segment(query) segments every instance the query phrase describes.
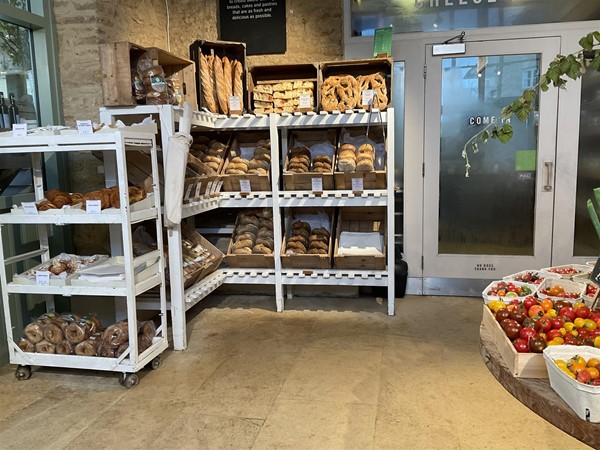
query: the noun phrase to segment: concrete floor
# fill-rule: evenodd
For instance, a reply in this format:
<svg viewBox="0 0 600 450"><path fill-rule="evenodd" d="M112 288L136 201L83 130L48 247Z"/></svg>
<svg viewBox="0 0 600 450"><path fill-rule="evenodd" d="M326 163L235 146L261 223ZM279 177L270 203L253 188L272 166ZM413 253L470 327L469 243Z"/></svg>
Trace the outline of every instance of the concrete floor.
<svg viewBox="0 0 600 450"><path fill-rule="evenodd" d="M588 448L532 413L503 389L488 371L480 358L478 337L482 303L478 298L408 297L398 300L395 318L384 315L385 307L371 299L292 299L282 314L274 312L274 299L261 297L213 296L188 312L189 349L184 352L165 352L163 366L155 371L142 371L140 385L129 391L118 385L115 375L71 370L37 369L29 381L17 382L11 365L0 369L0 448L38 449L43 448L90 448L305 449L351 448L356 449L576 449Z"/></svg>

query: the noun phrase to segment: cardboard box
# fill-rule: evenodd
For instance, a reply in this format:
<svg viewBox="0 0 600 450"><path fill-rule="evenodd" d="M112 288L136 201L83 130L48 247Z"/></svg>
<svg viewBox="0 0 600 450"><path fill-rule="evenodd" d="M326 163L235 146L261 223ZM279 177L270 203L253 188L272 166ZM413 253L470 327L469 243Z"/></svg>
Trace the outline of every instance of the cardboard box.
<svg viewBox="0 0 600 450"><path fill-rule="evenodd" d="M331 268L334 243L334 220L335 214L333 208L295 208L288 211L285 223L285 231L281 248L281 262L283 268L302 269L327 269ZM286 249L287 241L291 234L292 224L298 220L302 220L312 222L309 217L324 212L329 216L329 229L330 235L328 245L328 254L286 254Z"/></svg>
<svg viewBox="0 0 600 450"><path fill-rule="evenodd" d="M100 45L100 57L103 74L102 82L104 106L129 106L138 104L133 94L132 80L137 71L137 63L140 56L147 52L153 63L161 66L168 78L176 75L179 79L181 88L182 102L188 102L197 110L195 72L195 66L193 61L179 57L156 47L147 48L130 42L119 42Z"/></svg>
<svg viewBox="0 0 600 450"><path fill-rule="evenodd" d="M242 110L244 111L248 110L247 97L247 77L246 44L241 42L198 40L190 45L190 59L195 63L197 68L195 89L197 97L197 101L198 109L205 107L202 100L201 65L201 60L200 55L215 55L221 58L225 56L229 59L234 59L241 62L243 70L242 76L243 92L243 96L241 100L244 104Z"/></svg>
<svg viewBox="0 0 600 450"><path fill-rule="evenodd" d="M360 75L371 75L377 73L381 73L385 80L387 95L387 106L378 108L383 110L392 105L392 89L393 60L390 58L373 58L375 59L352 60L348 60L325 62L320 63L319 68L319 75L320 109L324 110L321 105L322 99L322 86L324 81L330 76L351 75L356 78ZM355 109L369 109L367 105L362 104L363 93L359 92L359 101Z"/></svg>
<svg viewBox="0 0 600 450"><path fill-rule="evenodd" d="M318 66L315 64L290 64L284 65L254 66L248 70L248 104L252 106L252 111L254 111L254 91L257 86L266 84L272 86L283 83L291 83L293 87L294 82L307 82L312 83L312 101L310 107L306 107L303 100L302 104L295 105L291 110L286 110L280 111L276 109L271 112L293 112L297 111L301 112L316 111L317 107L320 103L319 97L320 91L318 88ZM285 90L287 96L291 95L292 90ZM301 97L290 97L297 98L299 102Z"/></svg>
<svg viewBox="0 0 600 450"><path fill-rule="evenodd" d="M334 175L334 180L335 188L341 190L352 190L356 192L361 192L360 184L364 190L386 189L387 185L387 140L384 134L383 128L376 126L370 126L369 131L368 139L375 143L376 153L375 171L369 172L341 172L338 168L339 159L336 155L336 163ZM360 127L341 131L337 148L337 155L339 155L341 146L346 143L351 143L355 145L357 150L362 144L367 142L366 138L367 127ZM385 151L377 153L377 150L381 145ZM357 183L356 179L362 180Z"/></svg>
<svg viewBox="0 0 600 450"><path fill-rule="evenodd" d="M534 353L518 353L496 320L492 312L488 307L484 305L483 310L482 324L486 329L490 335L509 370L515 377L528 378L548 378L548 374L544 360L543 355Z"/></svg>
<svg viewBox="0 0 600 450"><path fill-rule="evenodd" d="M272 192L270 173L270 169L266 175L252 174L239 175L231 174L226 174L226 171L232 158L239 156L245 157L250 161L252 158L253 152L256 147L257 142L261 140L270 140L270 132L262 131L260 132L239 132L234 134L228 155L222 169L223 190L227 192ZM250 191L242 189L242 187L247 188L249 187ZM246 184L243 180L247 180Z"/></svg>
<svg viewBox="0 0 600 450"><path fill-rule="evenodd" d="M335 150L337 142L337 130L332 129L328 130L313 130L307 131L299 130L291 132L287 144L287 150L284 162L284 169L282 174L284 190L291 190L315 192L320 192L334 189L333 167L335 167ZM289 162L289 150L296 146L303 145L307 147L312 151L314 146L324 142L331 143L332 151L332 171L328 173L311 172L299 173L290 172L286 170ZM320 182L315 184L314 179L321 180ZM321 189L314 189L320 184Z"/></svg>

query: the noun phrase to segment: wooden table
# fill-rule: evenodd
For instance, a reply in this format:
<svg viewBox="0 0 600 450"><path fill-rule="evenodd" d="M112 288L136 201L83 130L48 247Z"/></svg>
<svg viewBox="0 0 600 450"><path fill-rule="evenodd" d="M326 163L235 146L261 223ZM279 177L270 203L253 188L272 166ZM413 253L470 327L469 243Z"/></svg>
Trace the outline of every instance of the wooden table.
<svg viewBox="0 0 600 450"><path fill-rule="evenodd" d="M600 449L600 423L590 423L579 418L575 413L550 386L548 379L520 378L514 377L510 372L485 327L481 325L480 332L480 353L487 367L504 388L522 403L534 412L555 426L584 443L596 449Z"/></svg>

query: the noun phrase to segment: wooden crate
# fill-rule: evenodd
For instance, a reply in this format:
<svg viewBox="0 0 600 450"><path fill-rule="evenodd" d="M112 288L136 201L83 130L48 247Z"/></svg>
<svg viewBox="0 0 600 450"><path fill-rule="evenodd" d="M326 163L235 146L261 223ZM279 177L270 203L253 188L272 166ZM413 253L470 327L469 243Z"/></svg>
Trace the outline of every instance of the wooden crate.
<svg viewBox="0 0 600 450"><path fill-rule="evenodd" d="M368 138L378 144L383 144L386 151L383 156L383 169L370 172L344 172L338 171L337 164L339 160L336 154L336 165L334 171L334 180L335 188L339 190L350 190L359 191L359 189L353 189L353 179L359 178L362 179L363 190L382 189L386 189L387 185L387 141L382 127L370 126ZM359 127L346 130L350 137L352 143L358 144L360 140L354 140L354 138L366 137L367 127ZM346 143L341 132L336 149L338 155L342 145ZM356 145L357 149L360 145Z"/></svg>
<svg viewBox="0 0 600 450"><path fill-rule="evenodd" d="M384 236L384 247L386 241L385 237L386 233L385 229L386 211L384 207L345 207L339 209L336 230L334 253L334 268L339 269L356 269L379 270L385 270L386 266L386 248L383 255L339 255L339 239L342 231L361 232L378 232Z"/></svg>
<svg viewBox="0 0 600 450"><path fill-rule="evenodd" d="M245 268L274 268L274 255L252 254L247 255L233 254L231 250L233 245L233 236L229 243L227 251L226 260L230 267ZM238 218L236 218L234 229L234 234L238 224ZM278 224L274 224L276 227Z"/></svg>
<svg viewBox="0 0 600 450"><path fill-rule="evenodd" d="M491 310L484 304L483 311L482 324L488 332L496 345L498 350L511 373L516 377L527 378L548 378L547 368L542 354L528 353L518 353L496 320Z"/></svg>
<svg viewBox="0 0 600 450"><path fill-rule="evenodd" d="M392 90L393 82L392 78L393 70L393 60L390 58L375 58L374 59L348 60L324 62L319 64L318 89L320 94L323 82L330 76L349 75L356 77L360 75L370 75L379 72L383 74L386 81L387 94L388 102L386 108L380 108L383 110L392 105ZM359 100L359 104L355 108L361 108L368 109L368 105L361 105L361 100ZM362 93L359 93L361 99L362 99ZM321 103L319 103L322 111Z"/></svg>
<svg viewBox="0 0 600 450"><path fill-rule="evenodd" d="M200 55L215 55L221 58L225 56L230 59L235 59L241 62L243 70L242 78L243 88L243 92L244 110L248 110L247 97L247 78L246 73L247 69L246 52L246 44L241 42L218 41L198 40L190 45L190 59L195 62L197 68L195 89L197 97L197 104L199 109L205 106L202 101L201 64L201 60Z"/></svg>
<svg viewBox="0 0 600 450"><path fill-rule="evenodd" d="M284 190L313 191L313 178L322 179L322 186L323 190L333 190L334 186L333 167L335 167L335 151L337 140L337 130L333 129L327 130L298 130L290 133L287 145L289 150L295 146L300 144L304 145L310 149L312 146L325 141L330 142L334 148L334 153L332 156L332 173L324 173L310 172L302 173L286 172L289 160L287 151L284 162L284 170L282 175Z"/></svg>
<svg viewBox="0 0 600 450"><path fill-rule="evenodd" d="M237 132L233 137L229 153L225 161L221 172L223 181L223 190L227 192L239 192L242 190L240 184L240 180L248 180L250 184L250 188L251 192L271 192L270 171L265 175L251 174L241 175L225 174L230 162L233 158L246 153L243 149L252 148L256 149L256 143L261 140L269 140L270 136L269 132L264 132ZM250 160L251 156L245 159Z"/></svg>
<svg viewBox="0 0 600 450"><path fill-rule="evenodd" d="M146 51L154 63L162 67L167 77L175 75L179 77L181 85L182 101L190 103L194 109L198 108L196 97L196 83L195 66L193 61L176 56L159 48L153 47L147 48L127 41L100 45L100 60L103 73L102 81L104 106L126 106L138 104L133 96L132 79L136 72L137 61Z"/></svg>
<svg viewBox="0 0 600 450"><path fill-rule="evenodd" d="M188 274L188 276L184 278L184 288L188 288L216 270L220 265L224 257L223 253L197 232L193 226L186 223L187 222L182 222L181 227L182 238L188 240L194 245L198 244L202 246L206 251L201 264L198 265L198 269ZM184 254L191 254L184 246L182 250Z"/></svg>
<svg viewBox="0 0 600 450"><path fill-rule="evenodd" d="M283 268L302 269L327 269L331 268L334 243L334 220L335 214L333 208L296 208L288 211L285 223L285 231L281 248L281 262ZM286 254L285 252L287 241L290 235L293 223L297 220L302 220L304 216L315 214L319 212L326 212L329 216L329 228L330 236L328 245L329 251L328 255L312 254Z"/></svg>
<svg viewBox="0 0 600 450"><path fill-rule="evenodd" d="M254 99L253 95L256 85L267 84L272 85L284 82L308 81L313 83L312 96L312 106L308 108L294 108L293 111L281 111L286 112L300 111L303 112L312 111L316 111L317 105L321 103L319 99L320 91L318 88L318 66L315 64L289 64L285 65L254 66L248 70L248 104L252 106L252 111L254 111Z"/></svg>

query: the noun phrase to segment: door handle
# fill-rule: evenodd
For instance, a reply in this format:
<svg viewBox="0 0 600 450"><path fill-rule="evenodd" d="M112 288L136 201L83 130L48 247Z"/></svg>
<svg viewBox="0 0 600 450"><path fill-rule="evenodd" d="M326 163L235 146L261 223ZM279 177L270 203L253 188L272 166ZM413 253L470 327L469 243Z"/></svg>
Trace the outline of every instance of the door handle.
<svg viewBox="0 0 600 450"><path fill-rule="evenodd" d="M553 166L553 162L551 161L546 161L545 163L544 161L545 173L545 180L543 188L543 190L547 192L551 192L552 190L552 184Z"/></svg>

